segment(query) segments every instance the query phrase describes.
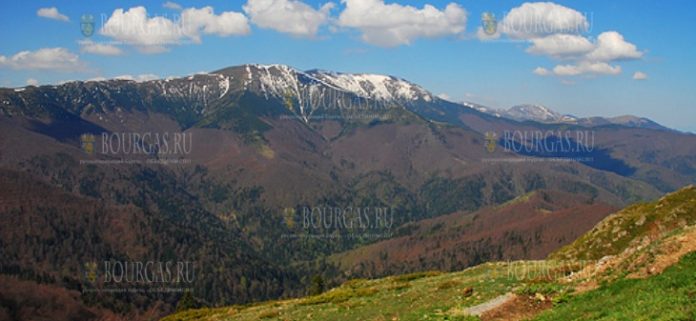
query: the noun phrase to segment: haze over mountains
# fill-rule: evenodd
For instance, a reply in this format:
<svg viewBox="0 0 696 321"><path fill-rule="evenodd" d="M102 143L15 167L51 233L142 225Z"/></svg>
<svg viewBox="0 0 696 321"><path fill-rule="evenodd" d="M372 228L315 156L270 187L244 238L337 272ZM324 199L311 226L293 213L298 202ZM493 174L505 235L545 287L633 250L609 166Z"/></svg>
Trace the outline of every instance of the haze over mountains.
<svg viewBox="0 0 696 321"><path fill-rule="evenodd" d="M85 264L114 259L128 261L169 260L195 262L199 272L190 287L196 300L208 305L240 303L305 294L312 275L321 275L330 286L349 278L429 268L456 269L489 260L540 257L574 240L551 232L556 228L579 236L611 210L636 201L649 200L696 181L696 137L642 121L558 121L559 115L541 107L514 107L505 116L438 98L422 87L397 77L312 70L304 72L282 65L242 65L187 77L146 81L110 80L65 83L61 85L0 90L0 205L4 213L0 227L3 249L2 274L26 281L27 288L51 285L62 297L82 293L78 303L87 315L116 314L137 318L171 311L181 295L143 293L114 295L86 294L83 289L120 287L102 278L84 280ZM450 224L479 236L440 244L439 250L400 266L387 259L371 268L364 260L374 263L379 251L364 256L354 255L360 249L379 248L391 242L404 246L420 238L434 246L440 240L427 234L439 224ZM391 222L380 225L307 224L307 214L339 209L352 215L348 209L389 209ZM539 232L531 239L515 237L530 231ZM517 204L521 196L531 201ZM494 222L508 222L503 228ZM463 244L467 251L455 251Z"/></svg>
<svg viewBox="0 0 696 321"><path fill-rule="evenodd" d="M609 125L621 125L625 126L655 129L668 130L668 128L646 118L630 115L626 115L606 118L597 116L582 118L567 114L561 114L544 106L540 105L526 104L513 106L506 110L494 109L470 102L462 102L463 105L494 116L507 118L520 121L534 121L543 123L560 124L573 124L591 127Z"/></svg>

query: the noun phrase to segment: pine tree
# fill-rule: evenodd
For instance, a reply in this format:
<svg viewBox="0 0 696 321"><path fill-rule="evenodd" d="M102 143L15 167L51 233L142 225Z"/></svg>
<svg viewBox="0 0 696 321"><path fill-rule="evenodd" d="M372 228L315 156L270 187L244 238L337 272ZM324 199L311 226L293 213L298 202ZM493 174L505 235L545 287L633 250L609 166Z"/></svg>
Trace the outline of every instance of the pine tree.
<svg viewBox="0 0 696 321"><path fill-rule="evenodd" d="M324 290L324 281L321 275L316 275L312 277L309 292L310 295L314 295L321 294Z"/></svg>
<svg viewBox="0 0 696 321"><path fill-rule="evenodd" d="M193 296L190 291L186 291L183 295L179 300L176 307L176 311L178 312L190 309L198 308L195 300Z"/></svg>

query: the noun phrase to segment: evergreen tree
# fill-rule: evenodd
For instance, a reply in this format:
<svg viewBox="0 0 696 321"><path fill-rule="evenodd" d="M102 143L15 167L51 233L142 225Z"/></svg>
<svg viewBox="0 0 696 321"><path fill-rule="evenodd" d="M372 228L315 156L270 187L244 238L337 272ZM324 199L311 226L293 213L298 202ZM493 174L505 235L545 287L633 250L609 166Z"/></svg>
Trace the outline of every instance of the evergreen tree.
<svg viewBox="0 0 696 321"><path fill-rule="evenodd" d="M312 277L309 292L310 295L314 295L321 294L324 290L324 281L321 275L316 275Z"/></svg>
<svg viewBox="0 0 696 321"><path fill-rule="evenodd" d="M176 311L178 312L190 309L193 309L198 307L196 302L193 296L190 291L186 291L183 295L179 300L176 307Z"/></svg>

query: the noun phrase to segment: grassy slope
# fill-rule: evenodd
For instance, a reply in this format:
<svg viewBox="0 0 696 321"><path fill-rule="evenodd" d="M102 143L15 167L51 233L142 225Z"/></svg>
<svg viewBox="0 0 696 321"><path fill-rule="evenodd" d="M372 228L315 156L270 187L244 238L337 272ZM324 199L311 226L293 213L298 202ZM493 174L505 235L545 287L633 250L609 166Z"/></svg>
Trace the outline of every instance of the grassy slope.
<svg viewBox="0 0 696 321"><path fill-rule="evenodd" d="M531 274L542 275L546 266L536 261L501 263L487 263L463 271L451 273L426 272L403 275L373 280L353 280L345 283L341 286L319 295L298 299L262 303L255 305L229 307L210 309L192 310L167 317L165 321L186 320L257 320L261 319L274 320L478 320L474 318L465 316L466 307L477 305L514 290L520 282ZM473 293L468 295L465 290L472 287Z"/></svg>
<svg viewBox="0 0 696 321"><path fill-rule="evenodd" d="M420 273L373 280L353 280L320 295L291 300L266 302L253 305L193 310L169 316L165 320L361 320L477 320L477 317L466 316L466 308L482 303L509 292L517 293L521 297L546 301L552 297L553 307L537 316L537 320L696 320L696 229L694 223L696 204L696 187L690 186L668 195L653 203L635 205L616 213L599 223L591 232L551 256L551 260L502 263L487 263L455 273ZM650 270L664 262L672 266L663 271L660 267L653 273L638 273ZM473 295L466 295L466 288L473 288ZM566 277L569 271L574 271L573 277Z"/></svg>
<svg viewBox="0 0 696 321"><path fill-rule="evenodd" d="M645 279L621 279L615 282L602 286L597 289L570 298L567 302L560 304L538 316L535 320L660 320L696 320L696 253L692 252L682 258L680 262L670 267L661 274Z"/></svg>
<svg viewBox="0 0 696 321"><path fill-rule="evenodd" d="M688 226L696 224L696 186L691 185L671 194L666 195L656 202L633 205L611 215L598 224L590 231L569 245L552 254L549 258L560 259L579 259L596 260L608 255L616 255L633 245L633 242L646 240L653 241L659 239L667 232Z"/></svg>

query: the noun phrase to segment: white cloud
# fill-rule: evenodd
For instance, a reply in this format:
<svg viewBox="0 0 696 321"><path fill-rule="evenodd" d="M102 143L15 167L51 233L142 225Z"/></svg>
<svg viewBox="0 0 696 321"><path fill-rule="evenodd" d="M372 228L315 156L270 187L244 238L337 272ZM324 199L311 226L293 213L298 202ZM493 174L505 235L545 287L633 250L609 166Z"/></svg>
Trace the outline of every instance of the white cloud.
<svg viewBox="0 0 696 321"><path fill-rule="evenodd" d="M647 74L643 72L638 71L634 73L632 78L635 80L646 80L648 79L648 75Z"/></svg>
<svg viewBox="0 0 696 321"><path fill-rule="evenodd" d="M365 42L375 45L386 47L410 44L418 38L429 38L461 34L466 30L467 14L466 10L457 4L453 3L448 4L444 10L439 10L432 5L426 4L421 10L411 6L406 6L398 4L385 4L383 0L341 0L347 6L338 19L338 25L342 27L357 28L362 32L362 38Z"/></svg>
<svg viewBox="0 0 696 321"><path fill-rule="evenodd" d="M637 47L633 44L625 41L623 35L615 31L608 31L600 34L597 39L596 47L592 52L587 55L587 59L593 61L608 61L625 60L638 59L642 57L643 53L637 50Z"/></svg>
<svg viewBox="0 0 696 321"><path fill-rule="evenodd" d="M444 93L442 93L436 96L441 99L450 101L451 99L451 98L448 94Z"/></svg>
<svg viewBox="0 0 696 321"><path fill-rule="evenodd" d="M627 42L621 34L615 31L602 32L595 41L581 34L589 30L590 24L584 15L576 10L550 2L528 2L511 10L499 24L497 30L508 37L527 41L531 44L525 51L530 54L547 56L559 60L569 61L570 63L556 66L551 70L541 67L536 68L532 73L542 76L554 75L559 76L575 76L584 74L605 75L616 75L621 73L621 66L611 64L616 61L639 59L644 55L634 44ZM478 38L482 40L490 40L482 32L479 27Z"/></svg>
<svg viewBox="0 0 696 321"><path fill-rule="evenodd" d="M178 43L182 36L178 25L173 21L163 17L158 17L148 18L146 8L142 7L133 7L126 11L120 8L115 10L105 23L100 32L104 36L110 37L128 44L134 45L145 50L149 47L162 47L165 45Z"/></svg>
<svg viewBox="0 0 696 321"><path fill-rule="evenodd" d="M294 0L248 0L243 7L244 12L249 16L252 22L260 27L271 29L296 36L305 37L314 37L317 33L320 26L328 22L330 10L334 7L334 3L329 2L316 9L300 1Z"/></svg>
<svg viewBox="0 0 696 321"><path fill-rule="evenodd" d="M167 50L166 45L178 44L187 39L197 43L201 42L200 33L213 34L221 36L242 35L248 34L250 30L247 19L243 14L231 11L216 15L212 7L184 9L181 14L181 19L175 22L165 17L148 17L146 9L140 6L131 8L126 11L122 9L116 9L106 22L100 32L103 35L134 46L144 53L159 53Z"/></svg>
<svg viewBox="0 0 696 321"><path fill-rule="evenodd" d="M542 67L538 67L533 70L534 75L535 74L541 76L546 76L551 74L551 72L547 69Z"/></svg>
<svg viewBox="0 0 696 321"><path fill-rule="evenodd" d="M498 26L501 32L513 38L520 39L531 39L559 33L572 34L578 34L589 30L589 24L585 16L579 12L573 9L550 2L538 2L530 3L528 2L518 7L511 9Z"/></svg>
<svg viewBox="0 0 696 321"><path fill-rule="evenodd" d="M122 75L114 77L113 79L122 80L128 80L132 81L141 82L159 79L161 78L157 75L153 74L142 74L134 76L129 74L124 74L126 75ZM104 80L104 77L100 79Z"/></svg>
<svg viewBox="0 0 696 321"><path fill-rule="evenodd" d="M123 51L119 47L110 44L106 44L96 43L90 40L79 41L80 47L80 51L82 52L100 55L115 56L123 54Z"/></svg>
<svg viewBox="0 0 696 321"><path fill-rule="evenodd" d="M249 33L250 29L247 17L241 13L232 11L224 12L219 15L215 15L213 8L209 6L198 9L196 8L188 8L183 10L181 14L181 22L184 34L197 43L201 42L199 33L212 34L220 36L245 35Z"/></svg>
<svg viewBox="0 0 696 321"><path fill-rule="evenodd" d="M37 80L33 78L30 78L26 80L26 84L29 86L37 86L39 84L38 80Z"/></svg>
<svg viewBox="0 0 696 321"><path fill-rule="evenodd" d="M183 10L183 7L179 4L175 2L169 1L165 1L162 6L168 9L180 11Z"/></svg>
<svg viewBox="0 0 696 321"><path fill-rule="evenodd" d="M15 69L35 69L44 70L67 71L79 71L85 68L84 63L80 60L78 55L71 52L65 48L57 47L55 48L44 48L34 51L22 51L10 57L0 56L0 67L7 67Z"/></svg>
<svg viewBox="0 0 696 321"><path fill-rule="evenodd" d="M49 7L45 8L41 8L37 10L37 16L46 18L51 19L68 22L69 21L69 17L65 15L60 13L56 7Z"/></svg>
<svg viewBox="0 0 696 321"><path fill-rule="evenodd" d="M592 62L582 61L577 64L561 65L554 66L553 73L558 76L575 76L583 74L608 75L615 75L620 74L622 70L620 66L612 66L605 62Z"/></svg>
<svg viewBox="0 0 696 321"><path fill-rule="evenodd" d="M532 39L532 46L527 49L527 53L542 55L547 55L556 58L561 58L578 57L588 53L595 49L595 45L590 42L587 38L578 35L564 34L555 34L544 37Z"/></svg>
<svg viewBox="0 0 696 321"><path fill-rule="evenodd" d="M619 61L637 59L641 58L643 53L637 50L635 45L626 41L620 33L613 31L601 33L594 44L582 36L560 34L530 40L533 45L527 49L527 52L535 54L544 54L555 58L572 60L575 64L559 65L553 69L553 73L558 76L575 76L583 74L608 75L617 75L621 73L621 67L617 65L613 66L609 63Z"/></svg>

